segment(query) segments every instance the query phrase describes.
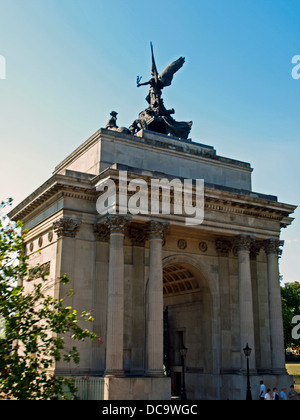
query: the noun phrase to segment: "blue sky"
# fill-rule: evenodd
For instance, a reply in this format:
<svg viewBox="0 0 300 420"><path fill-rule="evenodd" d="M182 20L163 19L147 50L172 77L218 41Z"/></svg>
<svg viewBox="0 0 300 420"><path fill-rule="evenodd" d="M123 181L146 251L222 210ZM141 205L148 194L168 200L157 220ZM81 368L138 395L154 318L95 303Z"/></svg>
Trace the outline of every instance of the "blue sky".
<svg viewBox="0 0 300 420"><path fill-rule="evenodd" d="M172 86L164 89L163 95L166 108L175 108L174 119L194 122L190 137L195 141L215 146L217 154L252 163L253 170L253 191L277 195L279 201L297 205L300 201L300 138L300 81L292 78L292 57L300 54L300 2L296 0L146 0L0 0L0 55L6 59L6 80L0 80L0 199L12 196L17 204L50 177L56 165L99 128L105 126L111 110L117 110L119 126L129 126L146 104L147 87L136 89L136 77L140 74L145 82L150 76L150 41L153 42L157 67L160 72L172 61L183 55L186 59L184 66L175 76ZM279 266L285 281L300 281L300 211L296 210L294 224L281 232L286 246Z"/></svg>

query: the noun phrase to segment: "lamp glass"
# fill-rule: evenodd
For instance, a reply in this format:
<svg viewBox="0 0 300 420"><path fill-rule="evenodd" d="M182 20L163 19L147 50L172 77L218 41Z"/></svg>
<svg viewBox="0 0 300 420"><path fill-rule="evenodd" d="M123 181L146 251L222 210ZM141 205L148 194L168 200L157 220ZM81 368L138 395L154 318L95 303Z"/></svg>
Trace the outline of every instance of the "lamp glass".
<svg viewBox="0 0 300 420"><path fill-rule="evenodd" d="M246 346L243 350L246 357L249 357L250 356L252 349L249 347L248 342Z"/></svg>
<svg viewBox="0 0 300 420"><path fill-rule="evenodd" d="M183 344L181 348L180 347L180 352L181 356L185 357L187 353L187 349L188 350Z"/></svg>

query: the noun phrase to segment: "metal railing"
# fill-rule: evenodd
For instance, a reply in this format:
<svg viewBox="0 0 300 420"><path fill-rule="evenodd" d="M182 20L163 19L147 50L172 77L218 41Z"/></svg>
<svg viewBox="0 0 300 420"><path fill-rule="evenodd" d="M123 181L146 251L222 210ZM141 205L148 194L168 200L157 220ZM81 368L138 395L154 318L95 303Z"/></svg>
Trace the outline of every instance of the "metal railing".
<svg viewBox="0 0 300 420"><path fill-rule="evenodd" d="M74 379L74 384L77 390L75 394L79 400L103 400L104 392L104 377L83 377ZM65 394L68 394L67 390Z"/></svg>

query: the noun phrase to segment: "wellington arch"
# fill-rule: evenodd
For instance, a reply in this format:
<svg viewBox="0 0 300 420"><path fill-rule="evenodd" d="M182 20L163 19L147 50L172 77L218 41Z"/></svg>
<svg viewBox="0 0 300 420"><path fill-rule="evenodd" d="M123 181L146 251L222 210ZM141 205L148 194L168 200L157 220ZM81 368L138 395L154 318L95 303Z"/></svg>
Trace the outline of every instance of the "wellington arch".
<svg viewBox="0 0 300 420"><path fill-rule="evenodd" d="M40 265L53 281L52 295L59 298L64 294L57 280L66 272L71 279L71 286L75 293L69 300L71 305L79 311L91 310L94 318L93 330L105 342L81 342L78 347L81 356L79 365L71 365L63 360L52 365L55 375L79 378L96 378L105 385L95 398L110 400L166 400L183 395L183 387L187 398L195 400L245 399L247 380L246 360L242 349L248 344L252 350L248 359L253 390L262 379L271 387L289 387L293 379L286 373L278 263L282 251L281 230L290 226L296 206L281 202L276 196L252 190L252 168L250 163L218 155L214 147L188 138L193 122L175 121L171 116L175 109L165 109L161 90L171 84L174 73L182 67L185 58L180 57L159 75L156 68L152 49L152 79L137 86L149 85L148 106L128 128L117 126L117 111L112 111L107 125L96 132L56 166L51 177L11 211L9 215L14 221L23 220L24 229L30 229L26 237L25 250L30 266ZM194 207L202 216L192 223L187 216ZM148 188L156 180L165 181L155 193ZM163 191L167 182L174 183L166 200ZM203 192L199 209L197 189L201 182ZM190 187L190 197L186 198L180 186ZM179 352L187 348L185 356ZM182 214L177 209L183 204ZM25 292L28 285L24 279Z"/></svg>

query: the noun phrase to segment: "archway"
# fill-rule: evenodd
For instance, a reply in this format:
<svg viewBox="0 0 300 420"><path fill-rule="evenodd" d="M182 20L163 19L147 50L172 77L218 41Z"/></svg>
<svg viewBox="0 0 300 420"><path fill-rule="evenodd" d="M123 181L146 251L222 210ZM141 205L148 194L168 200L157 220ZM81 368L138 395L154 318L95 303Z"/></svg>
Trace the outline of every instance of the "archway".
<svg viewBox="0 0 300 420"><path fill-rule="evenodd" d="M165 321L164 351L165 357L165 365L167 372L171 377L172 389L172 395L179 395L182 379L182 368L180 350L183 344L188 348L186 359L185 380L188 399L198 399L205 398L207 383L213 372L213 311L212 296L208 282L193 259L183 256L177 255L163 259L163 282Z"/></svg>

